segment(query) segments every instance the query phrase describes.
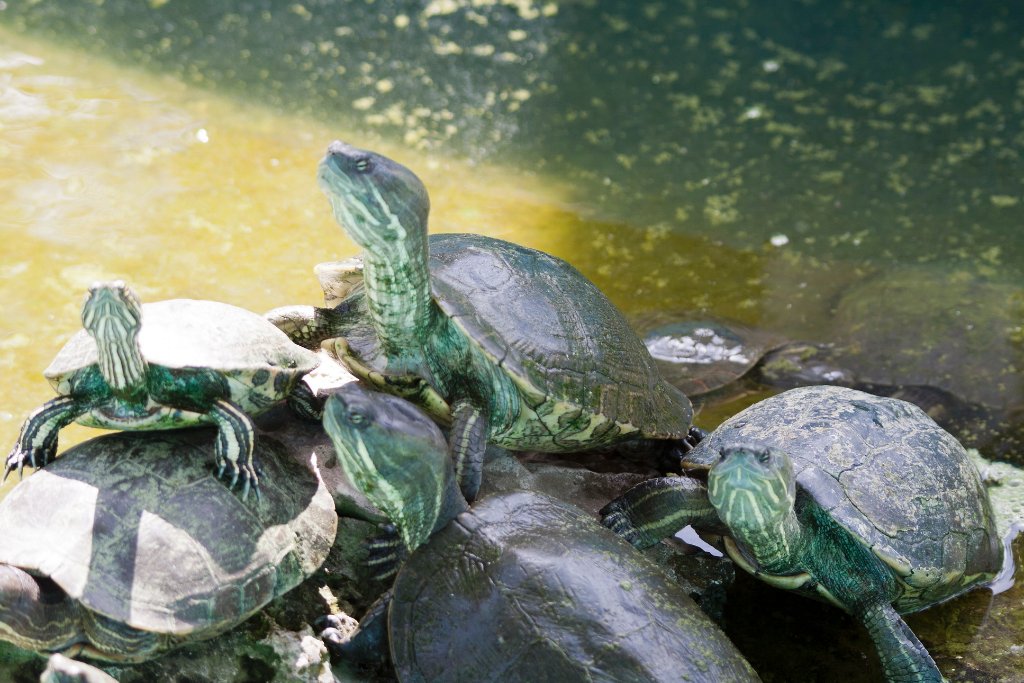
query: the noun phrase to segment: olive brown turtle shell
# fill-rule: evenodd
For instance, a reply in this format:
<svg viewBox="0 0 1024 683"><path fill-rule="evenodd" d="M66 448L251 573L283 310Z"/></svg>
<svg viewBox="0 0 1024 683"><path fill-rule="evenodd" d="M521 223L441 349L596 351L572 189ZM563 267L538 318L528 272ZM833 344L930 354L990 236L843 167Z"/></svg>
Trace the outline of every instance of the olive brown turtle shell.
<svg viewBox="0 0 1024 683"><path fill-rule="evenodd" d="M818 386L790 390L748 407L719 426L686 457L689 466L699 468L713 465L722 449L754 442L778 448L790 455L799 499L802 491L891 568L903 585L903 594L893 603L900 612L910 612L946 599L993 577L1002 563L1002 545L995 528L990 502L977 470L958 441L913 404L840 387Z"/></svg>
<svg viewBox="0 0 1024 683"><path fill-rule="evenodd" d="M486 681L588 680L593 681L754 681L758 679L743 657L677 584L652 563L577 508L540 493L516 491L483 497L408 557L396 580L389 618L392 657L400 681L466 680Z"/></svg>
<svg viewBox="0 0 1024 683"><path fill-rule="evenodd" d="M435 235L430 241L430 267L433 296L444 313L496 364L509 374L534 408L548 400L563 402L621 425L631 425L645 436L659 438L684 438L692 420L692 407L686 397L663 379L647 349L620 312L597 287L565 261L539 251L479 234ZM557 305L537 305L555 301Z"/></svg>
<svg viewBox="0 0 1024 683"><path fill-rule="evenodd" d="M299 584L323 563L332 545L338 523L332 497L313 470L286 456L285 448L266 435L257 441L255 454L264 473L258 502L244 502L220 482L204 457L210 435L192 430L143 434L126 432L103 436L74 447L15 487L0 503L0 562L50 579L85 609L129 630L166 635L169 642L214 636L247 618L275 598Z"/></svg>

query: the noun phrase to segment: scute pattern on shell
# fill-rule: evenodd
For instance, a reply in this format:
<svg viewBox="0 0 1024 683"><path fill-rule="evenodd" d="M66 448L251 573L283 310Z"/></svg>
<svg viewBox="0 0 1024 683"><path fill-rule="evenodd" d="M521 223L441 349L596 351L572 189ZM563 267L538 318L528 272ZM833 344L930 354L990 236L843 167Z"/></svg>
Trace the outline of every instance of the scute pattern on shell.
<svg viewBox="0 0 1024 683"><path fill-rule="evenodd" d="M531 386L539 400L534 408L553 399L568 402L616 423L632 425L647 437L684 437L693 415L687 399L662 378L645 346L616 307L588 280L568 263L539 251L479 235L437 235L429 242L432 291L440 307L484 352L509 373ZM557 306L537 306L537 301L562 302Z"/></svg>
<svg viewBox="0 0 1024 683"><path fill-rule="evenodd" d="M725 422L695 449L694 459L708 461L724 447L750 442L767 444L787 452L792 461L797 485L892 567L904 583L905 593L895 604L901 612L911 611L950 597L991 576L1000 568L1001 544L994 531L992 511L981 479L961 444L914 405L845 388L822 386L791 390L751 406Z"/></svg>
<svg viewBox="0 0 1024 683"><path fill-rule="evenodd" d="M758 678L724 635L672 580L579 509L540 493L519 491L484 497L411 555L396 580L390 614L392 654L401 681L430 681L450 678L456 670L460 680L579 680L610 681L667 680L754 681Z"/></svg>
<svg viewBox="0 0 1024 683"><path fill-rule="evenodd" d="M332 545L337 523L333 502L323 483L283 454L284 448L269 438L258 439L256 453L264 471L259 504L246 503L225 487L208 465L209 431L177 431L158 434L115 433L77 445L20 484L0 504L0 525L4 530L0 562L49 577L87 609L132 628L183 637L213 635L234 625L304 579L323 563Z"/></svg>

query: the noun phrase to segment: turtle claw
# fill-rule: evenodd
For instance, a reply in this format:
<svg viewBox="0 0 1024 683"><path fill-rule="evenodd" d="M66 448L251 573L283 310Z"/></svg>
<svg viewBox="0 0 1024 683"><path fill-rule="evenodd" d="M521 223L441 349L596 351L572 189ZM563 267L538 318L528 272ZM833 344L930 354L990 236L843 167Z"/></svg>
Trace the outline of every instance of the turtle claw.
<svg viewBox="0 0 1024 683"><path fill-rule="evenodd" d="M641 541L637 530L626 514L611 503L598 512L601 516L600 523L621 538L638 547Z"/></svg>

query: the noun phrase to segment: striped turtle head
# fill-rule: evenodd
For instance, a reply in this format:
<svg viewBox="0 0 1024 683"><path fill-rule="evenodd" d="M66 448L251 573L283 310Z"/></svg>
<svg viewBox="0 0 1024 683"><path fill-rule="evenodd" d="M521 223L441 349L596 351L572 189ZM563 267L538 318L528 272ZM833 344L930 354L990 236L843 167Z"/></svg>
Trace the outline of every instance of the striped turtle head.
<svg viewBox="0 0 1024 683"><path fill-rule="evenodd" d="M428 416L406 400L382 393L369 391L351 382L326 401L323 418L324 427L331 438L342 466L350 480L398 529L410 552L426 541L434 530L444 503L454 487L454 473L446 442L440 430Z"/></svg>
<svg viewBox="0 0 1024 683"><path fill-rule="evenodd" d="M736 532L753 531L766 531L780 527L788 514L792 511L795 498L795 482L789 457L781 450L760 444L749 444L741 446L722 448L720 458L708 474L709 499L723 522Z"/></svg>
<svg viewBox="0 0 1024 683"><path fill-rule="evenodd" d="M336 140L330 146L319 166L318 177L321 188L329 198L336 219L354 241L370 253L386 252L395 245L410 242L421 243L425 254L429 200L428 193L419 178L407 168L381 155L354 147Z"/></svg>
<svg viewBox="0 0 1024 683"><path fill-rule="evenodd" d="M92 336L110 339L129 339L136 334L141 327L142 315L142 305L136 293L121 280L107 283L95 283L90 287L82 312L82 324Z"/></svg>
<svg viewBox="0 0 1024 683"><path fill-rule="evenodd" d="M107 283L95 283L90 287L81 315L83 326L97 343L99 368L104 378L114 391L121 393L137 390L144 386L146 366L138 346L137 338L142 325L142 305L135 292L121 280Z"/></svg>

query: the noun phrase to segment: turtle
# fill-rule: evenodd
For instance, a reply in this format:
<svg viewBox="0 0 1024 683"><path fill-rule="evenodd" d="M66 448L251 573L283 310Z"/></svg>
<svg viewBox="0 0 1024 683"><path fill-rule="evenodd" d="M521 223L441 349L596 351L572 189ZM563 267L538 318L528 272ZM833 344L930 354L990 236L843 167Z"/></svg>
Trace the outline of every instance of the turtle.
<svg viewBox="0 0 1024 683"><path fill-rule="evenodd" d="M329 398L324 408L324 424L347 475L395 525L396 542L406 554L389 592L371 608L349 640L328 628L322 634L335 657L361 657L387 646L399 681L465 680L486 681L582 680L593 681L645 680L759 681L744 658L676 583L657 564L638 553L576 506L539 492L518 490L483 495L471 508L459 490L444 436L430 417L404 399L350 384Z"/></svg>
<svg viewBox="0 0 1024 683"><path fill-rule="evenodd" d="M261 316L238 307L214 301L178 299L142 304L133 290L121 280L91 285L81 313L84 329L73 335L43 373L59 395L29 414L5 465L4 479L15 468L44 466L56 455L58 430L74 421L93 427L128 430L155 430L213 423L219 428L214 453L219 474L229 473L232 489L241 477L244 498L252 487L259 491L253 456L253 427L249 415L256 415L296 393L292 400L302 414L315 410L304 397L299 379L318 365L317 355L292 343L287 336Z"/></svg>
<svg viewBox="0 0 1024 683"><path fill-rule="evenodd" d="M728 387L737 388L739 379L747 377L760 384L784 388L816 384L846 384L854 381L849 372L836 364L827 345L811 342L789 340L782 335L733 321L706 317L692 318L659 312L633 317L632 322L665 378L692 400L722 393Z"/></svg>
<svg viewBox="0 0 1024 683"><path fill-rule="evenodd" d="M488 442L514 450L576 452L636 438L685 442L694 415L688 398L662 378L649 353L621 313L598 288L567 262L537 250L478 234L449 234L427 239L428 191L411 170L384 156L335 141L319 165L319 180L341 225L362 249L363 285L339 306L357 296L366 313L349 312L351 319L369 333L324 341L323 345L361 379L378 388L408 398L451 425L449 442L464 495L472 501L479 487L483 454Z"/></svg>
<svg viewBox="0 0 1024 683"><path fill-rule="evenodd" d="M638 485L601 509L602 523L639 548L650 546L688 525L725 536L725 549L738 566L770 584L829 601L855 616L869 631L889 681L940 681L942 676L928 653L900 616L929 607L992 580L1003 563L1003 550L985 488L972 462L959 442L913 404L842 387L816 386L790 390L756 403L723 423L686 456L692 473L705 472L706 483L696 476L655 478Z"/></svg>
<svg viewBox="0 0 1024 683"><path fill-rule="evenodd" d="M180 430L148 433L122 432L101 436L74 447L14 487L0 503L0 638L26 649L119 662L140 662L186 643L211 637L234 627L314 573L325 560L332 546L338 523L333 499L314 468L290 455L283 444L265 434L255 446L265 474L260 505L246 504L224 487L200 456L206 446L205 434Z"/></svg>

